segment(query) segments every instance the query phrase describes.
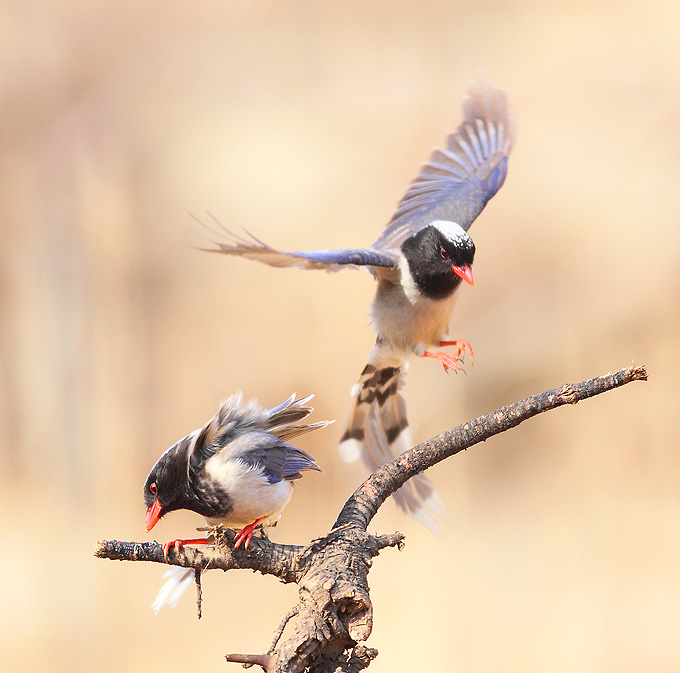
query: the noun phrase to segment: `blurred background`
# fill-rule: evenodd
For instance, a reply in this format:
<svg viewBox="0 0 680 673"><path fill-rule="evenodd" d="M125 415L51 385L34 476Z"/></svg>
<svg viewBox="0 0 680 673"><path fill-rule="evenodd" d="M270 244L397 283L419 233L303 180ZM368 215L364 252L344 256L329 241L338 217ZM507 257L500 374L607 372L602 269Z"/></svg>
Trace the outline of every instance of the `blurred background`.
<svg viewBox="0 0 680 673"><path fill-rule="evenodd" d="M680 375L680 5L676 2L524 1L319 2L296 0L26 2L6 0L0 6L0 522L5 551L0 579L0 646L5 671L225 670L225 652L264 652L281 617L296 601L296 588L253 573L208 573L204 580L204 618L197 621L192 590L174 610L151 613L163 567L93 559L96 540L191 537L202 518L182 511L145 534L142 486L149 468L169 445L213 416L219 401L239 388L272 406L292 393L317 393L315 419L337 418L338 424L300 440L326 471L304 477L272 539L301 544L326 532L364 472L340 462L336 448L349 408L349 392L374 341L367 315L374 286L363 271L331 275L276 269L196 251L204 243L190 214L247 229L278 248L305 249L369 245L376 239L420 165L459 123L466 84L480 70L508 95L519 116L520 134L505 185L470 231L477 245L474 288L462 288L452 334L470 340L476 356L466 375L446 376L434 361L413 362L405 391L415 442L534 392L641 363L651 379L533 420L430 470L451 513L441 542L387 503L371 525L374 532L404 531L407 547L383 552L370 574L376 624L369 645L380 649L371 671L676 672L680 669L680 480L678 390Z"/></svg>

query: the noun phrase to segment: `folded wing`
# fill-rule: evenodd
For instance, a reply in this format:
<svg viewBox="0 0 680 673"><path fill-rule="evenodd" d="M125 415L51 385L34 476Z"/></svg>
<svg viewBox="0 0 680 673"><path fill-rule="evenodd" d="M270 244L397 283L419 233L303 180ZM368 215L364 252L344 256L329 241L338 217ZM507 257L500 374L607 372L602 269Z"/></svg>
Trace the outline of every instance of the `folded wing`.
<svg viewBox="0 0 680 673"><path fill-rule="evenodd" d="M311 470L321 471L313 456L304 450L291 446L269 433L257 432L251 432L239 442L239 451L230 452L230 457L237 458L249 466L262 469L269 483L277 483L283 480L294 480L302 477L302 471Z"/></svg>

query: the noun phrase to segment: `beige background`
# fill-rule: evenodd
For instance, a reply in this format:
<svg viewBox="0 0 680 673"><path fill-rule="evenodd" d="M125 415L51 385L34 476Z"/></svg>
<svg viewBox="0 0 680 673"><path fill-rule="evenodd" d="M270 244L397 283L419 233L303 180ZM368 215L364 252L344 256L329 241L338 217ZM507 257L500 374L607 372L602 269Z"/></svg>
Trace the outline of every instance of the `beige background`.
<svg viewBox="0 0 680 673"><path fill-rule="evenodd" d="M458 123L465 84L479 69L509 94L521 124L507 183L471 230L477 246L474 288L462 289L453 334L471 340L477 360L466 376L445 376L435 362L414 362L406 391L415 441L531 393L638 363L647 364L651 380L533 420L431 470L451 513L442 543L387 504L373 523L375 532L404 531L406 550L384 552L370 573L376 625L369 643L381 651L370 671L677 672L680 668L680 475L678 406L680 295L680 5L674 0L644 2L383 2L82 0L63 3L8 1L0 4L0 523L4 550L0 587L0 646L5 671L225 671L225 651L264 651L280 618L295 601L295 588L247 572L205 577L204 619L196 621L193 596L155 617L149 606L161 583L162 567L94 560L91 550L99 538L146 540L141 484L163 449L213 415L219 400L239 388L270 406L294 392L318 394L316 419L337 418L339 423L302 441L326 470L303 479L273 539L300 544L325 532L364 472L340 463L335 449L348 409L350 389L374 340L367 316L373 286L367 273L303 274L199 253L190 213L249 229L268 242L288 249L364 245L374 241L422 161ZM177 512L152 531L159 540L191 534L201 518Z"/></svg>

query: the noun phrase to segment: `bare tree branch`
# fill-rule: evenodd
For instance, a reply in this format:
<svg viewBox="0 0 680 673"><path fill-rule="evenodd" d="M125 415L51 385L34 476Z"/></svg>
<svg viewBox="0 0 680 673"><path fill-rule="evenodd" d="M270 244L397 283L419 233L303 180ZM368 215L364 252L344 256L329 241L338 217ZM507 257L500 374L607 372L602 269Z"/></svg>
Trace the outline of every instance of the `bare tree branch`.
<svg viewBox="0 0 680 673"><path fill-rule="evenodd" d="M515 427L524 421L546 411L568 404L573 404L634 381L648 379L644 366L632 366L619 371L574 384L569 384L531 396L462 424L416 446L375 471L347 501L339 515L334 527L351 522L360 526L365 530L383 502L409 479L415 475L451 456L493 436Z"/></svg>
<svg viewBox="0 0 680 673"><path fill-rule="evenodd" d="M253 538L249 550L233 548L235 532L229 530L214 531L215 545L205 548L184 547L177 552L172 548L166 559L159 543L142 543L103 541L97 544L95 555L102 558L166 563L203 570L213 568L225 570L246 568L277 576L283 583L296 582L299 587L299 604L286 616L268 653L259 655L229 654L227 660L248 666L259 665L268 673L300 673L306 669L315 673L356 672L365 669L377 655L377 651L359 644L368 638L372 630L372 610L367 579L372 560L384 547L403 547L403 535L399 533L377 536L367 534L367 527L384 501L410 478L449 457L543 412L567 404L573 404L636 380L647 380L645 366L632 366L621 371L540 393L469 421L420 444L378 469L348 499L329 533L304 547L276 544L265 538ZM292 635L285 640L279 640L287 622L295 616L297 620Z"/></svg>
<svg viewBox="0 0 680 673"><path fill-rule="evenodd" d="M235 569L247 569L276 576L284 583L298 582L300 573L296 558L304 551L305 547L273 543L266 537L253 537L248 550L243 548L233 549L233 543L235 532L225 528L221 533L225 536L218 541L219 545L203 547L182 547L178 552L171 546L167 558L164 554L162 544L155 542L134 543L114 540L97 542L95 549L95 556L114 560L149 561L194 568L199 570L218 569L225 571Z"/></svg>
<svg viewBox="0 0 680 673"><path fill-rule="evenodd" d="M290 610L286 614L283 618L279 626L276 631L271 645L267 653L267 654L271 654L274 652L277 645L289 621L294 617L298 615L300 609L298 604Z"/></svg>
<svg viewBox="0 0 680 673"><path fill-rule="evenodd" d="M274 670L273 667L276 662L276 658L274 655L266 654L252 654L254 655L233 653L225 655L226 662L239 663L243 664L245 668L255 665L261 666L266 673Z"/></svg>

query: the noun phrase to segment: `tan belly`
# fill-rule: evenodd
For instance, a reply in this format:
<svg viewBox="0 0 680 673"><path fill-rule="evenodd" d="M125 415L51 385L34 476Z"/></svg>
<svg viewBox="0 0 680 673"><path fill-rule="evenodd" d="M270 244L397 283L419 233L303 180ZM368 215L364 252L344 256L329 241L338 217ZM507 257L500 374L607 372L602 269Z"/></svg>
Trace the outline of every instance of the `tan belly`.
<svg viewBox="0 0 680 673"><path fill-rule="evenodd" d="M436 301L420 296L410 298L400 285L380 286L372 307L371 315L377 332L385 344L397 349L412 353L420 346L433 347L448 334L450 317L455 303L455 293L447 299Z"/></svg>

